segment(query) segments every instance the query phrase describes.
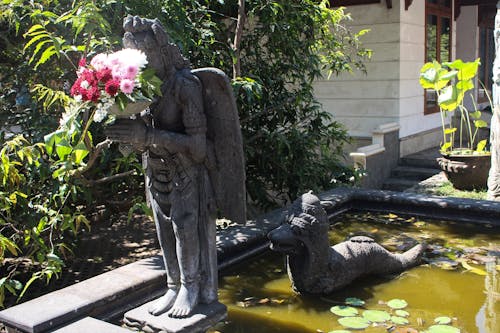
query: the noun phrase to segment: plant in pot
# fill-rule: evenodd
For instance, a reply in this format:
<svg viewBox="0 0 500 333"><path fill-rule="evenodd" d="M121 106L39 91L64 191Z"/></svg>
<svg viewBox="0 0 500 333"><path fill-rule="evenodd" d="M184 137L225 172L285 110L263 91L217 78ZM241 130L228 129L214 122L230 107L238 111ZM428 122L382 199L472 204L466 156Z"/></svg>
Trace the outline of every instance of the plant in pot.
<svg viewBox="0 0 500 333"><path fill-rule="evenodd" d="M436 61L425 63L421 70L420 83L424 89L429 89L437 94L437 102L440 111L443 139L440 149L442 157L438 158L439 165L455 188L463 190L481 189L486 188L488 175L491 164L490 153L487 149L487 139L477 141L479 128L484 128L488 126L487 122L481 119L481 112L478 108L472 95L475 80L480 62L479 58L471 62L464 62L459 59L452 62L440 63ZM474 110L468 110L464 104L464 98L469 91ZM449 120L454 112L458 113L459 122L458 127L454 127L454 122Z"/></svg>

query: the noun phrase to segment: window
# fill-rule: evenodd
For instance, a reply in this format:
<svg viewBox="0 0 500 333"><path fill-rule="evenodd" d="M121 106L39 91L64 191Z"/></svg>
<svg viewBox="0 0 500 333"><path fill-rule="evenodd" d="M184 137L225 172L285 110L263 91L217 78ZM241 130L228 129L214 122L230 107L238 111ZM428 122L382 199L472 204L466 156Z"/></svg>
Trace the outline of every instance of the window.
<svg viewBox="0 0 500 333"><path fill-rule="evenodd" d="M452 14L452 4L451 0L426 0L425 43L425 62L436 60L437 62L451 61L451 42L452 38L451 34ZM424 114L428 114L438 112L439 110L437 103L437 96L434 90L430 89L426 89L424 94L425 98L425 107Z"/></svg>
<svg viewBox="0 0 500 333"><path fill-rule="evenodd" d="M493 62L495 56L493 30L494 32L494 19L496 12L495 6L490 6L484 5L478 7L479 29L479 56L481 60L481 64L478 75L479 79L485 86L479 85L478 90L478 103L487 102L488 100L487 94L491 95L492 90ZM486 92L484 88L488 89Z"/></svg>

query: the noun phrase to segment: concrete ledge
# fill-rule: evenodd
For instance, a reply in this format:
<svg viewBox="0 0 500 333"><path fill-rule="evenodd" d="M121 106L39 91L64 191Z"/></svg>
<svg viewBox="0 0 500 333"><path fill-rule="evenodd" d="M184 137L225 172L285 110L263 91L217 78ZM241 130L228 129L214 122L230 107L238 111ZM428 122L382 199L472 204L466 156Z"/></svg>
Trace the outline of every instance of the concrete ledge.
<svg viewBox="0 0 500 333"><path fill-rule="evenodd" d="M163 263L160 257L156 256L133 263L76 284L7 309L0 312L0 322L21 332L44 332L55 329L89 316L104 320L151 300L164 291L164 280ZM447 198L397 192L348 188L339 188L321 194L320 198L329 215L333 216L352 209L403 213L432 218L486 224L496 229L500 228L500 202L453 198ZM219 268L235 263L267 248L267 233L280 224L287 212L287 207L273 211L254 221L249 221L246 226L234 226L219 232L217 238Z"/></svg>
<svg viewBox="0 0 500 333"><path fill-rule="evenodd" d="M381 188L385 180L389 178L392 170L397 166L399 159L399 125L396 123L389 123L378 126L372 133L372 144L359 148L354 152L350 153L350 156L353 161L355 168L363 169L366 173L361 182L362 187L369 188Z"/></svg>

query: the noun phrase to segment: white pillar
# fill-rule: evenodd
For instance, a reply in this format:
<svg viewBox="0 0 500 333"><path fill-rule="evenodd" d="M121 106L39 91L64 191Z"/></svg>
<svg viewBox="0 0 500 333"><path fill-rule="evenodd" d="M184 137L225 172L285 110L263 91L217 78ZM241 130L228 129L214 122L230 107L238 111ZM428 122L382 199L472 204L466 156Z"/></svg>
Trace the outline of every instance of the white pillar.
<svg viewBox="0 0 500 333"><path fill-rule="evenodd" d="M488 199L491 200L500 201L500 1L497 2L497 11L495 19L495 28L494 32L495 48L495 59L493 65L492 91L493 99L493 114L491 122L491 132L490 136L491 148L491 167L488 180Z"/></svg>

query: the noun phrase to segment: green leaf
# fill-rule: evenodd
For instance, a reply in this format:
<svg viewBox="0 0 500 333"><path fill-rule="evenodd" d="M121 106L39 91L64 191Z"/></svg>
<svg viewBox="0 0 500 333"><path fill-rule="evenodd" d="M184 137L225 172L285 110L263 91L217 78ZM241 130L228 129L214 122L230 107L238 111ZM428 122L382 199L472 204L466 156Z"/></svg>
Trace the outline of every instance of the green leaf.
<svg viewBox="0 0 500 333"><path fill-rule="evenodd" d="M438 103L441 108L449 111L453 110L460 104L458 91L456 87L454 86L448 86L443 89L442 89L441 93L438 98Z"/></svg>
<svg viewBox="0 0 500 333"><path fill-rule="evenodd" d="M459 72L457 76L460 81L469 80L476 76L478 68L480 64L480 60L478 57L475 61L471 62L463 62L462 60L458 59L448 64L448 67L455 69L457 69Z"/></svg>
<svg viewBox="0 0 500 333"><path fill-rule="evenodd" d="M18 302L21 299L31 284L36 280L40 278L40 274L36 274L39 272L35 273L34 273L30 279L28 280L23 289L21 293L18 298Z"/></svg>
<svg viewBox="0 0 500 333"><path fill-rule="evenodd" d="M438 76L438 72L441 68L441 66L438 62L434 61L435 62L429 62L423 65L420 72L420 83L424 89L434 89Z"/></svg>
<svg viewBox="0 0 500 333"><path fill-rule="evenodd" d="M410 315L409 312L408 312L404 310L399 309L395 311L395 313L397 316L404 317L408 317Z"/></svg>
<svg viewBox="0 0 500 333"><path fill-rule="evenodd" d="M388 300L387 305L393 309L402 309L407 307L408 305L408 304L405 300L399 299L393 299L389 301Z"/></svg>
<svg viewBox="0 0 500 333"><path fill-rule="evenodd" d="M405 325L409 323L409 322L406 318L397 316L391 316L390 321L395 324L398 325Z"/></svg>
<svg viewBox="0 0 500 333"><path fill-rule="evenodd" d="M66 138L62 138L56 145L56 152L60 160L64 160L66 156L72 152L72 148Z"/></svg>
<svg viewBox="0 0 500 333"><path fill-rule="evenodd" d="M474 84L472 80L468 80L464 81L461 81L457 82L456 87L463 93L464 93L469 90L474 89Z"/></svg>
<svg viewBox="0 0 500 333"><path fill-rule="evenodd" d="M442 316L434 319L434 321L436 324L447 325L451 323L452 321L452 319L450 317Z"/></svg>
<svg viewBox="0 0 500 333"><path fill-rule="evenodd" d="M350 331L346 330L335 330L328 332L329 333L351 333Z"/></svg>
<svg viewBox="0 0 500 333"><path fill-rule="evenodd" d="M345 317L354 316L358 315L358 310L355 308L347 306L335 306L330 308L330 311L335 314L339 316Z"/></svg>
<svg viewBox="0 0 500 333"><path fill-rule="evenodd" d="M58 51L57 51L55 46L49 46L47 49L46 48L40 57L34 68L37 69L39 65L43 64L48 60L54 55L58 55Z"/></svg>
<svg viewBox="0 0 500 333"><path fill-rule="evenodd" d="M363 312L362 317L371 322L384 322L390 320L391 316L388 312L379 310L367 310Z"/></svg>
<svg viewBox="0 0 500 333"><path fill-rule="evenodd" d="M470 112L469 115L471 118L475 119L479 119L481 116L481 111L478 110L474 112Z"/></svg>
<svg viewBox="0 0 500 333"><path fill-rule="evenodd" d="M477 145L476 151L478 152L482 152L486 150L485 149L487 144L487 139L486 139L479 141Z"/></svg>
<svg viewBox="0 0 500 333"><path fill-rule="evenodd" d="M474 123L475 127L478 128L484 128L488 126L488 123L485 121L481 119L477 120L475 120Z"/></svg>
<svg viewBox="0 0 500 333"><path fill-rule="evenodd" d="M450 142L445 142L442 146L441 144L440 151L442 152L446 152L452 147L452 143Z"/></svg>
<svg viewBox="0 0 500 333"><path fill-rule="evenodd" d="M81 142L77 144L75 148L73 148L72 156L75 163L76 164L80 164L83 160L89 153L86 146L83 142Z"/></svg>
<svg viewBox="0 0 500 333"><path fill-rule="evenodd" d="M64 137L64 133L67 133L63 130L59 130L54 132L53 132L44 136L44 140L46 149L48 154L50 155L52 154L54 145L58 144L62 139Z"/></svg>
<svg viewBox="0 0 500 333"><path fill-rule="evenodd" d="M358 298L354 298L350 297L345 299L345 303L348 305L355 306L361 306L365 305L365 301L362 300Z"/></svg>
<svg viewBox="0 0 500 333"><path fill-rule="evenodd" d="M426 331L429 333L460 333L460 330L457 328L447 325L433 325Z"/></svg>
<svg viewBox="0 0 500 333"><path fill-rule="evenodd" d="M343 326L348 328L357 329L364 329L370 326L370 322L364 318L362 317L356 316L358 317L345 317L338 319L338 322Z"/></svg>

